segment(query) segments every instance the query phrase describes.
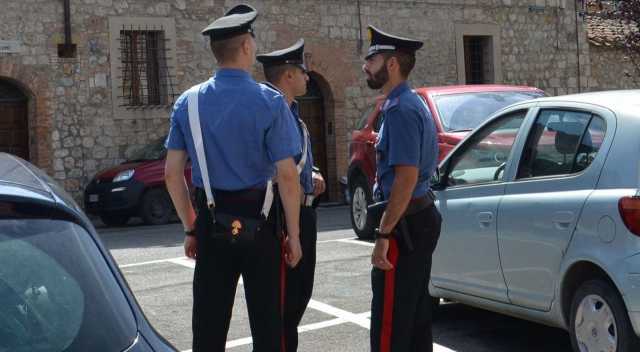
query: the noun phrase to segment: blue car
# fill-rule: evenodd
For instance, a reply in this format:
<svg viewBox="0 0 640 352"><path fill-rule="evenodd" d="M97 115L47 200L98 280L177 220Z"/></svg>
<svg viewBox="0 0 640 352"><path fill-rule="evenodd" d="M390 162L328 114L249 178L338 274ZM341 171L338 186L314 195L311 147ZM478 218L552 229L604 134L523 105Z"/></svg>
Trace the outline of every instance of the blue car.
<svg viewBox="0 0 640 352"><path fill-rule="evenodd" d="M154 330L146 319L112 257L103 245L91 223L72 199L44 173L27 162L9 154L0 153L0 351L24 352L95 351L163 352L177 350Z"/></svg>

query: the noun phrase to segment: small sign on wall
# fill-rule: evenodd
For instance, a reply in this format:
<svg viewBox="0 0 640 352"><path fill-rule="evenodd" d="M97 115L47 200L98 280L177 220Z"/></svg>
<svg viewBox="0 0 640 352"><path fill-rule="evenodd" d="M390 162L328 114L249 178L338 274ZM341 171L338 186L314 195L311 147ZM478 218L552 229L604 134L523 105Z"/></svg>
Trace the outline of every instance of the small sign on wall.
<svg viewBox="0 0 640 352"><path fill-rule="evenodd" d="M0 40L0 54L11 53L20 53L21 51L21 41Z"/></svg>

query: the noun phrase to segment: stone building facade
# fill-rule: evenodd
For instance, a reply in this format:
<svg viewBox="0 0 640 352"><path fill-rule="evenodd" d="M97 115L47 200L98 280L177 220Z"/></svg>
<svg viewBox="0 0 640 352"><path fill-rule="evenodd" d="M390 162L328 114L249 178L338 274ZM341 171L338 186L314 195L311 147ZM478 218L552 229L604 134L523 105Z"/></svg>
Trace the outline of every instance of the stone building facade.
<svg viewBox="0 0 640 352"><path fill-rule="evenodd" d="M136 149L166 135L172 95L210 77L216 68L206 40L199 31L239 0L69 0L70 43L75 44L75 54L59 56L59 45L65 43L65 0L0 0L0 110L0 134L0 148L20 153L47 171L77 197L97 171L124 161ZM377 93L367 89L361 70L363 54L367 47L366 26L372 24L387 31L425 40L425 46L418 54L411 82L415 86L469 83L467 60L472 42L484 62L481 68L482 83L503 83L538 86L553 95L600 88L614 88L611 84L591 79L592 70L583 18L577 15L579 1L559 0L252 0L260 15L255 24L259 51L264 52L288 46L301 36L305 38L313 89L308 97L306 113L318 121L313 138L319 149L316 157L323 166L333 200L339 199L339 178L347 174L349 134L361 117L371 106ZM123 42L133 41L133 34L161 44L163 54L155 64L146 61L146 65L155 65L156 83L153 89L140 90L140 85L148 84L139 76L134 79L126 68L128 56L141 53ZM255 75L261 78L260 67L255 66Z"/></svg>

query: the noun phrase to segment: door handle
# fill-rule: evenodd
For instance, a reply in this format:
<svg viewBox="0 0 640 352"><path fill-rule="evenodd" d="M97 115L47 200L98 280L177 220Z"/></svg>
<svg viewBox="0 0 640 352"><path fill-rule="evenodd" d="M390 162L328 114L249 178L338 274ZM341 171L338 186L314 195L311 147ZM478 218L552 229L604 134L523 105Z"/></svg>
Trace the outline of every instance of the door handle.
<svg viewBox="0 0 640 352"><path fill-rule="evenodd" d="M494 216L492 212L481 212L477 214L477 219L480 224L481 227L484 228L490 227L494 219Z"/></svg>
<svg viewBox="0 0 640 352"><path fill-rule="evenodd" d="M574 213L571 211L559 211L553 214L552 220L558 230L567 230L573 222L574 218Z"/></svg>

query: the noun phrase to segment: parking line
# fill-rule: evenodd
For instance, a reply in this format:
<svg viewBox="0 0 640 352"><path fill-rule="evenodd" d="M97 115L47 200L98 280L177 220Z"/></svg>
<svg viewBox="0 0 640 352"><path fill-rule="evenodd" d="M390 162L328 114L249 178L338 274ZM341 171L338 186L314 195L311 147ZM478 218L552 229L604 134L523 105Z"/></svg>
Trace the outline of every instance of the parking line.
<svg viewBox="0 0 640 352"><path fill-rule="evenodd" d="M356 238L352 238L348 239L344 239L336 240L336 242L346 243L353 244L370 247L374 247L375 245L374 243L362 241L363 240L359 240Z"/></svg>
<svg viewBox="0 0 640 352"><path fill-rule="evenodd" d="M126 268L140 266L152 264L155 264L167 262L171 262L175 260L184 259L188 259L185 257L178 257L174 258L170 258L158 260L149 261L122 265L119 265L119 268L123 269Z"/></svg>
<svg viewBox="0 0 640 352"><path fill-rule="evenodd" d="M298 332L301 333L309 331L317 330L347 323L348 321L342 318L337 318L328 320L309 324L298 327ZM253 339L250 337L228 341L226 344L227 349L244 345L251 344ZM355 315L359 318L366 318L370 316L370 312L367 312ZM192 352L192 350L185 350L184 352Z"/></svg>
<svg viewBox="0 0 640 352"><path fill-rule="evenodd" d="M347 323L352 323L366 329L370 329L370 312L366 312L358 314L352 313L312 299L307 307L335 317L336 318L316 323L309 324L297 327L299 332L303 332L317 330ZM167 262L193 269L195 268L195 260L185 257L177 257L130 264L120 266L120 268L126 268ZM373 243L360 241L355 238L346 238L319 242L317 243L336 242L348 243L373 247ZM252 337L246 337L226 342L226 349L246 345L252 343ZM440 345L434 343L434 352L455 352L455 351ZM238 284L244 284L241 277ZM192 352L192 350L185 350L184 352Z"/></svg>

